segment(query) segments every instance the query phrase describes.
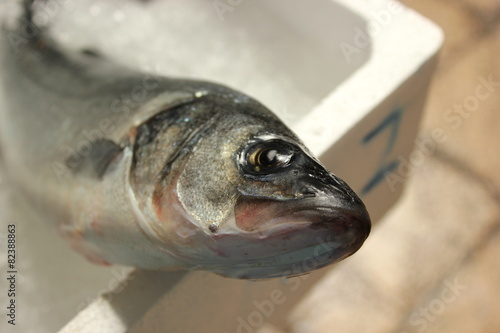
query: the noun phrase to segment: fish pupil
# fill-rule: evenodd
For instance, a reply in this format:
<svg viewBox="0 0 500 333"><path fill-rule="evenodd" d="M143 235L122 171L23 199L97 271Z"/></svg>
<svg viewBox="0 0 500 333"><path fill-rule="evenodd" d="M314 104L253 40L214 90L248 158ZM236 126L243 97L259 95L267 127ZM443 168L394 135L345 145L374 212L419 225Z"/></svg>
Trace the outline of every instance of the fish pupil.
<svg viewBox="0 0 500 333"><path fill-rule="evenodd" d="M276 149L272 148L266 148L268 149L263 149L259 155L258 160L258 164L263 167L274 167L282 165L288 163L290 156L285 152L281 152Z"/></svg>
<svg viewBox="0 0 500 333"><path fill-rule="evenodd" d="M278 156L278 152L276 150L272 149L267 149L269 150L265 150L260 154L259 159L259 164L263 166L271 166L275 165L279 163L277 156Z"/></svg>

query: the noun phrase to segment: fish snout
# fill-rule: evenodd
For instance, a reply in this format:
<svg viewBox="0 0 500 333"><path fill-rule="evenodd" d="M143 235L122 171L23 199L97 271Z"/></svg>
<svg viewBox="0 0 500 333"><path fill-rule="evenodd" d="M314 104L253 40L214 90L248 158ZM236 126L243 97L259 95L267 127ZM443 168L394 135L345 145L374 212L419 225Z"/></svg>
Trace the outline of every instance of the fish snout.
<svg viewBox="0 0 500 333"><path fill-rule="evenodd" d="M369 216L364 207L341 208L333 206L312 206L312 199L305 202L286 202L259 200L254 199L247 202L242 203L235 215L236 226L244 233L221 236L221 243L227 241L226 247L221 251L227 259L235 260L235 264L230 267L215 269L213 271L225 276L246 279L259 279L277 277L302 275L337 262L355 253L362 245L368 236L371 225Z"/></svg>
<svg viewBox="0 0 500 333"><path fill-rule="evenodd" d="M296 191L303 196L300 205L305 211L309 206L313 212L311 220L313 228L330 229L341 234L351 231L361 235L365 235L365 239L369 234L371 229L371 221L367 210L363 202L351 188L343 180L324 169L318 169L315 173L306 175L298 179L296 185Z"/></svg>
<svg viewBox="0 0 500 333"><path fill-rule="evenodd" d="M327 244L331 243L335 243L336 247L336 251L344 253L340 255L339 260L349 256L356 252L362 245L369 235L371 230L371 221L368 213L365 207L362 203L349 203L349 205L342 207L337 206L318 208L314 216L310 218L311 224L309 228L319 233L319 238L322 242Z"/></svg>
<svg viewBox="0 0 500 333"><path fill-rule="evenodd" d="M295 267L293 275L299 275L341 260L355 253L362 245L370 233L371 223L369 215L365 207L361 202L341 200L324 195L301 199L285 201L278 201L259 199L244 199L239 202L235 211L235 225L248 235L257 235L262 241L259 246L250 250L257 256L269 254L271 248L277 261L288 267ZM309 260L315 263L301 268L301 264ZM268 268L276 274L280 263L274 269Z"/></svg>

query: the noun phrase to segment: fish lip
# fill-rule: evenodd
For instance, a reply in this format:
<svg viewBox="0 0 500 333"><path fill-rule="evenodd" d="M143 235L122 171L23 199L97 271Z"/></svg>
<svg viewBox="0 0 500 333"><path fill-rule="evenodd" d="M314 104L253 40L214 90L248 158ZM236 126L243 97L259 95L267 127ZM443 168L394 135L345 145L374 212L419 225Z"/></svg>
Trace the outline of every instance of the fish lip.
<svg viewBox="0 0 500 333"><path fill-rule="evenodd" d="M339 245L335 241L329 240L329 241L311 245L305 248L299 249L290 253L285 253L278 256L269 256L256 261L255 260L241 261L228 266L222 265L218 267L213 265L209 268L201 268L226 277L240 279L259 280L264 280L274 278L287 278L307 274L319 269L338 262L348 257L356 252L363 243L352 245L354 244ZM296 256L303 259L287 262L290 256ZM330 249L323 251L315 251L321 247L330 247Z"/></svg>
<svg viewBox="0 0 500 333"><path fill-rule="evenodd" d="M360 206L358 204L344 208L337 206L318 206L311 210L315 213L320 209L323 213L319 218L321 222L314 222L309 225L309 229L325 233L327 241L331 241L344 242L342 248L345 250L349 249L349 255L353 254L360 248L371 232L371 220L369 214L362 202ZM302 213L310 211L306 209L298 212Z"/></svg>
<svg viewBox="0 0 500 333"><path fill-rule="evenodd" d="M368 237L371 231L371 219L367 210L364 205L360 205L356 204L355 208L344 208L336 206L322 207L317 208L322 209L329 211L332 217L328 219L329 221L314 223L316 224L312 224L311 228L318 228L331 229L335 223L343 222L349 227L353 227L362 234L363 234L365 239Z"/></svg>
<svg viewBox="0 0 500 333"><path fill-rule="evenodd" d="M329 205L311 206L309 202L277 202L285 205L283 210L306 218L317 215L317 219L325 218L325 222L298 222L286 223L286 217L282 218L284 222L267 226L261 230L236 234L222 233L216 236L218 245L225 244L226 246L219 248L221 254L226 260L225 265L220 262L205 269L227 277L254 280L302 275L337 262L355 253L362 245L370 233L371 223L368 213L362 204L352 203L344 205ZM247 251L252 254L246 257L241 254ZM291 240L286 244L288 236Z"/></svg>
<svg viewBox="0 0 500 333"><path fill-rule="evenodd" d="M301 202L297 203L295 208L299 214L310 211L315 212L321 212L322 214L318 214L318 218L324 221L312 223L310 228L327 229L334 229L339 226L339 223L344 225L344 227L353 228L358 232L363 235L365 240L371 232L371 219L367 210L363 202L354 193L344 196L333 196L325 194L320 194L307 198L301 199Z"/></svg>
<svg viewBox="0 0 500 333"><path fill-rule="evenodd" d="M260 198L256 197L244 198L242 202L269 202L275 209L271 219L263 224L257 229L249 232L253 233L271 232L275 229L283 227L283 225L294 225L303 224L313 229L337 229L342 226L345 228L354 227L367 238L371 230L371 220L369 214L361 200L345 200L324 196L315 196L312 197L284 200L275 200L267 198ZM303 222L289 222L295 219L300 221L302 215ZM283 220L277 223L275 222Z"/></svg>

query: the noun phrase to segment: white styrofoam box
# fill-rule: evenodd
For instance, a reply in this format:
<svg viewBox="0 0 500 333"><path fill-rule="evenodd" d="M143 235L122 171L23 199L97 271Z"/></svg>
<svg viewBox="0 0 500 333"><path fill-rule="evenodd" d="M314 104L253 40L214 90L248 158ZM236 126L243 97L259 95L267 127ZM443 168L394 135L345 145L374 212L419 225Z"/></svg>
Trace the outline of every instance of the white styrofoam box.
<svg viewBox="0 0 500 333"><path fill-rule="evenodd" d="M375 222L398 199L403 182L388 183L383 172L387 170L398 172L400 158L407 158L412 148L428 84L442 39L441 32L428 21L397 3L387 0L316 0L306 1L270 0L208 0L139 2L134 0L51 1L53 10L43 12L40 21L50 22L52 32L60 43L77 48L93 48L124 64L168 75L206 79L226 84L257 98L283 118L334 173L345 179L363 198ZM255 282L233 280L202 272L132 272L122 267L102 268L91 265L70 250L43 221L37 221L35 216L13 209L0 212L2 243L5 239L4 224L15 223L18 227L20 268L18 330L25 332L55 332L76 315L60 332L254 332L266 321L282 326L291 308L324 273L325 269L303 277ZM0 195L8 191L0 182ZM0 304L4 304L4 294L0 292Z"/></svg>
<svg viewBox="0 0 500 333"><path fill-rule="evenodd" d="M413 148L429 82L435 66L437 53L443 41L442 31L416 13L397 2L380 0L348 1L338 0L344 5L367 19L361 26L351 26L351 31L355 31L355 35L343 41L340 46L345 52L347 61L360 57L362 52L370 52L368 60L325 99L294 128L311 148L332 171L348 182L364 201L372 218L376 222L400 196L404 182L411 173L412 163L417 163L408 157Z"/></svg>

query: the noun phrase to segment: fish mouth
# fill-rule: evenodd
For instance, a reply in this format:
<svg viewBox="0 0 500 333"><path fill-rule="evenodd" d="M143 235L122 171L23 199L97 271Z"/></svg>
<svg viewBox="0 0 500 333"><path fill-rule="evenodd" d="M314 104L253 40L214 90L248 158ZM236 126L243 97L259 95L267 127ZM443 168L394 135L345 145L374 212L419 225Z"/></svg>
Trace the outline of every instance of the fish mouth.
<svg viewBox="0 0 500 333"><path fill-rule="evenodd" d="M301 275L339 261L355 253L362 245L370 233L371 225L369 215L361 201L348 203L332 202L332 198L319 197L281 201L251 198L240 198L235 208L235 225L241 231L232 233L222 233L218 236L219 254L234 263L220 267L211 267L210 270L224 276L242 279L261 279Z"/></svg>
<svg viewBox="0 0 500 333"><path fill-rule="evenodd" d="M339 242L331 240L322 241L318 239L317 243L313 245L283 254L257 260L245 261L228 266L220 267L213 266L208 270L225 277L240 279L259 280L284 277L291 277L303 275L332 264L340 261L351 255L358 250L361 245L357 246L347 246L339 244Z"/></svg>
<svg viewBox="0 0 500 333"><path fill-rule="evenodd" d="M257 232L264 233L268 230L276 228L283 225L294 225L303 224L308 226L312 229L323 229L342 234L353 228L368 236L371 228L371 223L369 215L365 207L361 201L350 201L344 202L337 199L325 196L315 196L317 197L287 200L275 200L256 198L240 198L235 207L235 222L237 227L243 231L248 232Z"/></svg>

